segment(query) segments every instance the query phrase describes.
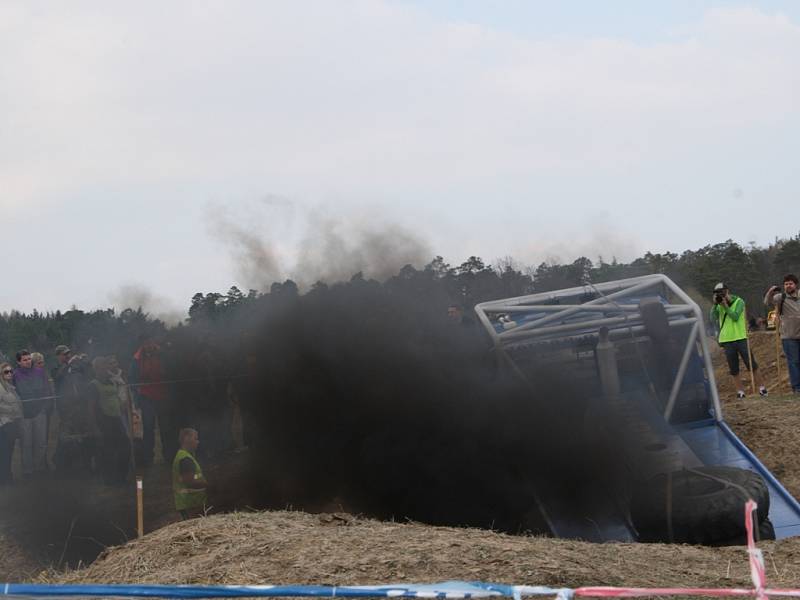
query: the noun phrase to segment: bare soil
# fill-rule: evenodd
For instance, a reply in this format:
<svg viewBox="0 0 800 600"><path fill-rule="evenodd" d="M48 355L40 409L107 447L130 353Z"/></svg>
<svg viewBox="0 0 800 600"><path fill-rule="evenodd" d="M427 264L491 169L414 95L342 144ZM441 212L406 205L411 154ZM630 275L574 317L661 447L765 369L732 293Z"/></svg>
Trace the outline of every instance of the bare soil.
<svg viewBox="0 0 800 600"><path fill-rule="evenodd" d="M757 332L750 335L751 352L755 355L763 379L770 393L766 398L752 393L749 372L742 368L741 375L743 387L749 395L743 399L736 399L736 391L728 371L724 356L717 347L714 351L715 374L726 420L741 439L781 482L793 496L800 499L800 400L800 396L791 394L784 356L778 353L777 337L774 332Z"/></svg>

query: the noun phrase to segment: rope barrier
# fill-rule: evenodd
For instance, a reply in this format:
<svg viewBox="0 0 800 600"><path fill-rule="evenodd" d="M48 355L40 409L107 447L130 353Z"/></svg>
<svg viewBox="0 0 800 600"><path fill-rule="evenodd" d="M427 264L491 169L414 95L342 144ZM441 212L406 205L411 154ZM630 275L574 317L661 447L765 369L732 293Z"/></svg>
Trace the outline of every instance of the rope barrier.
<svg viewBox="0 0 800 600"><path fill-rule="evenodd" d="M745 506L745 522L748 555L753 588L686 588L608 587L602 586L570 588L555 588L544 586L510 585L492 583L451 581L426 585L406 584L375 586L308 586L241 585L219 586L187 585L128 585L122 584L100 585L70 585L5 583L1 596L36 597L109 597L191 599L214 598L270 597L336 597L365 598L369 597L457 599L509 597L519 600L523 597L536 596L552 596L560 600L572 600L576 597L589 598L627 598L663 596L753 597L759 600L767 600L772 596L800 598L800 589L767 588L766 571L761 550L755 546L753 516L757 508L757 503L749 499Z"/></svg>
<svg viewBox="0 0 800 600"><path fill-rule="evenodd" d="M126 388L135 388L154 385L169 385L179 383L207 382L217 380L223 380L240 379L250 377L250 375L244 374L216 376L198 378L167 380L161 380L149 382L131 383L125 383ZM74 397L79 394L63 394L59 395L53 395L42 397L23 399L20 402L31 402L51 400L56 400L60 398L67 398Z"/></svg>

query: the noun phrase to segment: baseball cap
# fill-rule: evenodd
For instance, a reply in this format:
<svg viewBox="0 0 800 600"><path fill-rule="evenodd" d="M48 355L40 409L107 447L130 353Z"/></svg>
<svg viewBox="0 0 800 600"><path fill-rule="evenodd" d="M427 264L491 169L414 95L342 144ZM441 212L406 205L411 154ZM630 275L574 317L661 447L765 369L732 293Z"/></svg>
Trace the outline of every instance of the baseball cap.
<svg viewBox="0 0 800 600"><path fill-rule="evenodd" d="M716 292L726 290L728 289L728 287L725 283L721 282L715 285L714 290Z"/></svg>
<svg viewBox="0 0 800 600"><path fill-rule="evenodd" d="M71 352L70 348L68 346L61 344L63 345L58 345L55 349L55 353L56 355L60 355Z"/></svg>

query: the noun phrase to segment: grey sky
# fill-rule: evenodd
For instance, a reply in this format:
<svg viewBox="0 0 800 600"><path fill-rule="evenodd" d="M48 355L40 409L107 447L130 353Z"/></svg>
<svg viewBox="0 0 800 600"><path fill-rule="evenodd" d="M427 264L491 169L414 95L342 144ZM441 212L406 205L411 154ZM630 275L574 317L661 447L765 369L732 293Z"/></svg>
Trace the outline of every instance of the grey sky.
<svg viewBox="0 0 800 600"><path fill-rule="evenodd" d="M800 143L800 18L791 4L683 3L646 11L646 3L614 2L602 13L590 2L544 3L435 3L365 0L348 2L1 3L0 8L0 198L4 223L2 238L10 268L0 292L0 310L104 306L119 299L121 286L136 284L184 310L195 291L226 290L233 282L245 286L233 248L218 235L218 215L259 236L275 255L282 276L295 276L318 231L336 229L347 243L374 225L380 232L394 224L417 233L425 247L456 262L474 253L488 260L508 254L532 263L553 256L566 260L581 254L628 259L647 249L680 251L727 238L761 243L800 231L798 150Z"/></svg>

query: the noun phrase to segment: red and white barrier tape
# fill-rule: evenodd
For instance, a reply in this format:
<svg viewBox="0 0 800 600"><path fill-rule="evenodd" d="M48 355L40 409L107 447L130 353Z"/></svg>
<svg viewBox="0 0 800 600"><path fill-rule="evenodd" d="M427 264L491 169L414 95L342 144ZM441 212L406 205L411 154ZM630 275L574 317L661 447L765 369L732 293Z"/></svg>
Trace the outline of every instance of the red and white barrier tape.
<svg viewBox="0 0 800 600"><path fill-rule="evenodd" d="M611 597L624 598L651 596L667 596L678 595L720 597L727 596L741 596L754 597L758 600L767 600L771 596L800 597L800 589L767 589L766 572L762 551L755 546L753 515L757 508L757 503L751 499L745 504L745 524L751 577L754 585L754 589L730 588L637 588L615 587L580 587L573 591L573 596L607 598Z"/></svg>

